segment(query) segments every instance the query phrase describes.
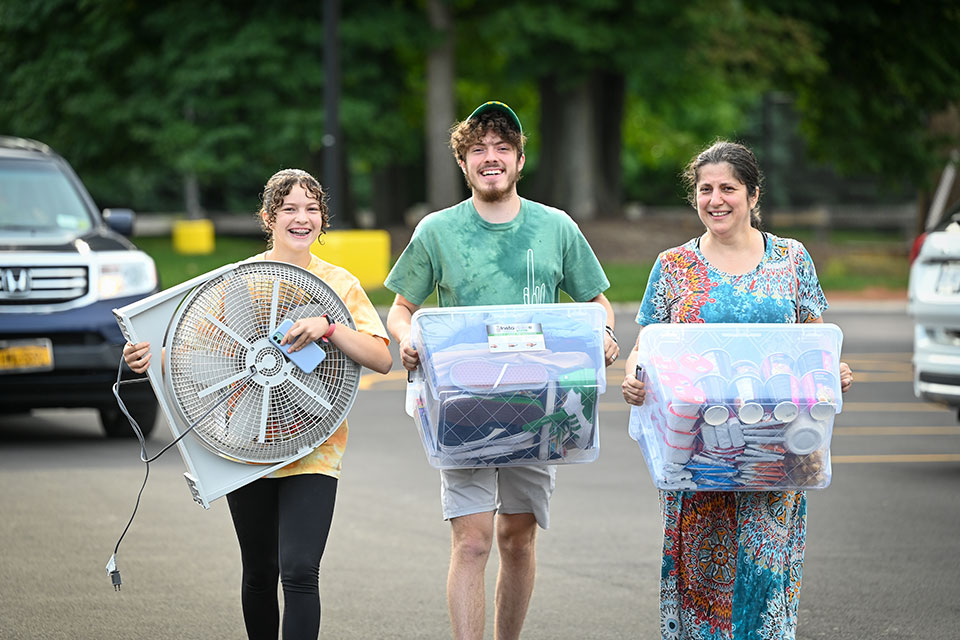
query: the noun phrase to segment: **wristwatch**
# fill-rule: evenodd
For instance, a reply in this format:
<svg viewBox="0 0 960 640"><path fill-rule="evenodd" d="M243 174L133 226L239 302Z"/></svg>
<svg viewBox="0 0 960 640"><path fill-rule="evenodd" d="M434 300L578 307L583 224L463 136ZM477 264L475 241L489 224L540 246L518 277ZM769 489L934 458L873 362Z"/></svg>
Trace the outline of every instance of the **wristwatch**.
<svg viewBox="0 0 960 640"><path fill-rule="evenodd" d="M334 320L327 314L323 314L322 316L328 323L328 328L324 335L320 338L324 343L329 342L329 338L334 332L336 328L336 324Z"/></svg>

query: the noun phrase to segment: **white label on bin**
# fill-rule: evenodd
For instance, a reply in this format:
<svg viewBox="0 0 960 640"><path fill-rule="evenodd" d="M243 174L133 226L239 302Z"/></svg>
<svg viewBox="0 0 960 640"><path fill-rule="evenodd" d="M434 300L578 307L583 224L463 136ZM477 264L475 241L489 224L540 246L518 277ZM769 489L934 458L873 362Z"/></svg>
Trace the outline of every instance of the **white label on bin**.
<svg viewBox="0 0 960 640"><path fill-rule="evenodd" d="M490 324L486 325L490 351L494 353L503 352L532 351L546 350L542 327L540 323L520 323L518 324Z"/></svg>

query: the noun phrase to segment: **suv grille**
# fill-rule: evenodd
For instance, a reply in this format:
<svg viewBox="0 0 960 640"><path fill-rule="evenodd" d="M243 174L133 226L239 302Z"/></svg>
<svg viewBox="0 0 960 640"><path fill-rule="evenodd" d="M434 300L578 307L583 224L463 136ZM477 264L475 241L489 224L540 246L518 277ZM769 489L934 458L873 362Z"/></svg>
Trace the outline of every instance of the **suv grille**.
<svg viewBox="0 0 960 640"><path fill-rule="evenodd" d="M87 293L89 284L88 269L84 266L67 267L57 266L0 267L0 305L46 304L67 302L81 297Z"/></svg>

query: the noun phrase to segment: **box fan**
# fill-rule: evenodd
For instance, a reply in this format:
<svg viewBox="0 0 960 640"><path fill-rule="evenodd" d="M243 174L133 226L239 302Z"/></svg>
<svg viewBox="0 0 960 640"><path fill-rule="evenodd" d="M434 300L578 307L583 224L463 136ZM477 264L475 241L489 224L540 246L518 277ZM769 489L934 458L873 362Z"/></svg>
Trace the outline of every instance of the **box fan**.
<svg viewBox="0 0 960 640"><path fill-rule="evenodd" d="M327 315L336 323L356 328L350 312L335 292L319 278L303 268L281 262L253 260L226 266L114 311L119 326L129 342L149 341L153 356L147 374L163 415L175 439L184 436L176 443L187 468L185 475L194 500L206 508L214 500L311 452L338 428L352 406L359 388L360 366L329 343L321 344L327 355L313 372L304 372L272 343L269 336L284 320Z"/></svg>

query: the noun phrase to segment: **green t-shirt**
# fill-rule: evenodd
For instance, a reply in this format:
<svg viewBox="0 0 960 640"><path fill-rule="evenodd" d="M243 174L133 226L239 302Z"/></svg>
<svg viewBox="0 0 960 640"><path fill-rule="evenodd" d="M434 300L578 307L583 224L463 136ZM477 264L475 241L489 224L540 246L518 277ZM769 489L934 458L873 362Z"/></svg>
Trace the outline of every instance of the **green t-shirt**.
<svg viewBox="0 0 960 640"><path fill-rule="evenodd" d="M408 245L388 275L385 286L418 306L437 288L440 307L487 305L556 303L561 289L577 302L590 301L610 286L600 264L576 223L563 211L522 198L519 214L511 222L495 224L485 221L476 210L471 197L455 206L429 214L418 224Z"/></svg>

